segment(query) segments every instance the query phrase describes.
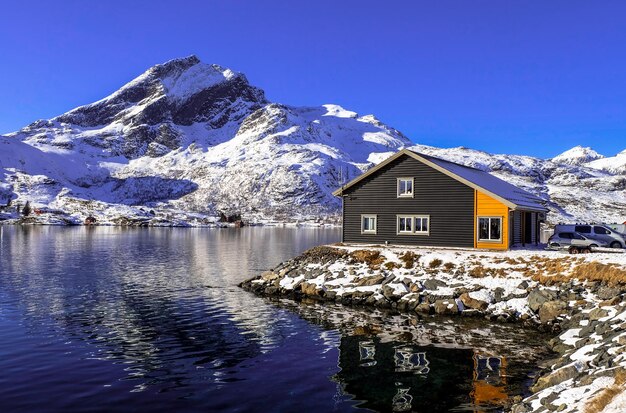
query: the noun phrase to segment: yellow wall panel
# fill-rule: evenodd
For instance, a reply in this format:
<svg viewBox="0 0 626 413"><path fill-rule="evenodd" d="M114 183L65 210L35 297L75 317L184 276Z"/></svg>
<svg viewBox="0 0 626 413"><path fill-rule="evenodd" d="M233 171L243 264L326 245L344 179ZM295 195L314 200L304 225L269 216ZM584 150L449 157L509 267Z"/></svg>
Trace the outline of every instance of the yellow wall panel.
<svg viewBox="0 0 626 413"><path fill-rule="evenodd" d="M475 191L475 197L476 201L475 210L475 244L476 248L494 249L504 250L509 248L509 208L504 204L499 201L488 196L478 191ZM478 217L502 217L501 241L478 241L478 230L477 223Z"/></svg>

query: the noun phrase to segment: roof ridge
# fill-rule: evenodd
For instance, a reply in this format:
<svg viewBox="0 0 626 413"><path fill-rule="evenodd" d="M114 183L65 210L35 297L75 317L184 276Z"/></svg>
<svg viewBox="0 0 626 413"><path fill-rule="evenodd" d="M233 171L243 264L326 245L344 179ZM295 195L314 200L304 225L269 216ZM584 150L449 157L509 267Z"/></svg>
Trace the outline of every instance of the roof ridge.
<svg viewBox="0 0 626 413"><path fill-rule="evenodd" d="M482 172L487 172L481 169L466 165L438 157L409 149L406 149L409 151L417 155L427 158L433 159L452 164Z"/></svg>

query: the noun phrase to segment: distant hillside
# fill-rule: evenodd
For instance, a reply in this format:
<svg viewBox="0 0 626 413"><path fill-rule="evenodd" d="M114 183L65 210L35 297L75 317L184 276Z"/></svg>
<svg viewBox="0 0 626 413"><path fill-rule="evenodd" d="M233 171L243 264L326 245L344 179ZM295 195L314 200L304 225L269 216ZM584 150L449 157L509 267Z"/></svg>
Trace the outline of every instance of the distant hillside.
<svg viewBox="0 0 626 413"><path fill-rule="evenodd" d="M209 222L221 212L243 215L244 219L255 221L285 221L337 219L341 201L330 194L342 183L353 178L390 154L405 147L486 170L540 195L551 209L548 220L624 221L626 214L626 151L614 157L604 157L589 148L576 147L550 160L514 155L495 155L464 148L445 149L415 145L400 132L384 124L371 115L362 116L333 104L316 107L296 107L269 102L262 90L249 84L244 75L219 66L206 64L193 56L156 65L106 98L48 120L39 120L16 132L0 138L0 205L11 199L14 205L27 202L44 212L35 219L50 222L81 222L91 214L101 222L126 223L129 219L154 224L180 224Z"/></svg>

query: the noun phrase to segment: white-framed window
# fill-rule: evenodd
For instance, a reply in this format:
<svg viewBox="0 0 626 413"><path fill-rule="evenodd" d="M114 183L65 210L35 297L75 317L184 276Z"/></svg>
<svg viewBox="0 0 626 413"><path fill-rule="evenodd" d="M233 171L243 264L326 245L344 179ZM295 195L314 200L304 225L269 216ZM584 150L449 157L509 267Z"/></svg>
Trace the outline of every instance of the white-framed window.
<svg viewBox="0 0 626 413"><path fill-rule="evenodd" d="M361 215L361 233L364 234L376 234L377 228L377 215Z"/></svg>
<svg viewBox="0 0 626 413"><path fill-rule="evenodd" d="M429 220L430 222L429 216L415 216L414 219L414 232L417 234L423 234L428 235L429 233Z"/></svg>
<svg viewBox="0 0 626 413"><path fill-rule="evenodd" d="M502 217L478 217L477 229L479 241L502 241Z"/></svg>
<svg viewBox="0 0 626 413"><path fill-rule="evenodd" d="M397 215L397 235L429 235L429 229L430 219L429 215Z"/></svg>
<svg viewBox="0 0 626 413"><path fill-rule="evenodd" d="M410 177L404 177L400 178L397 178L397 198L406 197L414 197L414 178Z"/></svg>
<svg viewBox="0 0 626 413"><path fill-rule="evenodd" d="M413 217L411 216L398 216L398 224L397 231L399 234L402 233L412 233L413 231Z"/></svg>

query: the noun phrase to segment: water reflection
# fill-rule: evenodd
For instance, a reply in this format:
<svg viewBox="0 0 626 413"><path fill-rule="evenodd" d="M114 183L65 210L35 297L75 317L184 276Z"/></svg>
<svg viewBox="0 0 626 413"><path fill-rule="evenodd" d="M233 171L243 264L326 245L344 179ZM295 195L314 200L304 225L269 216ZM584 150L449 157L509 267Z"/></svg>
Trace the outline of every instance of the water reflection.
<svg viewBox="0 0 626 413"><path fill-rule="evenodd" d="M0 377L0 384L6 384L0 395L11 394L17 406L28 401L19 400L39 386L56 393L77 392L84 383L86 393L99 392L93 382L101 386L120 386L120 381L128 383L121 392L176 392L177 396L193 397L219 390L221 384L251 379L250 374L241 371L241 367L284 345L285 339L296 332L319 333L305 330L291 314L276 309L236 287L237 283L312 246L338 240L337 230L248 228L239 231L227 230L90 228L0 227L0 330L4 331L0 345L0 369L20 372L20 377ZM109 367L100 377L93 377L93 365ZM73 386L58 382L59 373L74 382ZM40 379L33 371L44 368L46 376ZM56 356L43 357L42 348L51 350ZM211 406L215 401L203 400L200 405ZM220 399L238 398L233 393ZM11 358L23 360L19 366ZM12 319L4 315L10 312L14 315Z"/></svg>
<svg viewBox="0 0 626 413"><path fill-rule="evenodd" d="M534 370L534 364L547 354L544 344L546 337L533 331L527 331L515 325L487 324L484 320L434 317L421 318L412 315L383 313L377 310L356 310L339 305L308 302L297 304L283 300L275 303L290 309L306 319L341 331L339 363L340 370L335 377L341 392L361 401L359 407L384 412L428 411L432 412L465 411L477 412L502 411L512 397L527 392L529 383L526 375Z"/></svg>
<svg viewBox="0 0 626 413"><path fill-rule="evenodd" d="M314 245L336 241L340 230L247 228L239 230L0 227L0 399L6 411L91 411L94 406L107 411L258 411L260 406L271 406L273 411L353 411L362 408L378 411L484 411L501 406L513 395L523 391L526 372L533 369L533 355L539 354L542 340L508 325L487 326L480 320L427 319L311 303L276 302L258 298L237 288L235 284Z"/></svg>

